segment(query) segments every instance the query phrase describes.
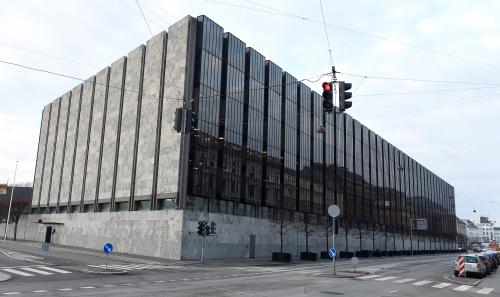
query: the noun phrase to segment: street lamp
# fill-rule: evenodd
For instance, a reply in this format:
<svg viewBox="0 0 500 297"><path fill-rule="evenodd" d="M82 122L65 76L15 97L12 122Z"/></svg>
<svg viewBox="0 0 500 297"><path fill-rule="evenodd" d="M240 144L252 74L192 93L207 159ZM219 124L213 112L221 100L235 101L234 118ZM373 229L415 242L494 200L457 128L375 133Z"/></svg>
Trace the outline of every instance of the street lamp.
<svg viewBox="0 0 500 297"><path fill-rule="evenodd" d="M11 210L13 197L15 187L15 183L17 172L18 162L20 162L16 160L15 172L14 177L13 185L12 186L10 199L7 218L5 229L4 232L4 237L3 242L4 240L4 247L6 244L6 240L7 236L8 228L10 217Z"/></svg>

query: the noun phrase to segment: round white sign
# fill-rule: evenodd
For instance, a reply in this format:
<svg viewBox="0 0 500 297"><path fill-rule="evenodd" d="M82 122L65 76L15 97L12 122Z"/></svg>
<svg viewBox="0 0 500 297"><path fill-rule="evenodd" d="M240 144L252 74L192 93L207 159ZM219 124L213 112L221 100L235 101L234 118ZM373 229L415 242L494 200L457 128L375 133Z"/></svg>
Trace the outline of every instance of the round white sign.
<svg viewBox="0 0 500 297"><path fill-rule="evenodd" d="M328 213L330 217L335 218L339 216L340 212L340 208L336 205L330 205L328 208Z"/></svg>
<svg viewBox="0 0 500 297"><path fill-rule="evenodd" d="M351 258L352 263L354 266L358 265L359 261L358 257L355 257L355 256Z"/></svg>

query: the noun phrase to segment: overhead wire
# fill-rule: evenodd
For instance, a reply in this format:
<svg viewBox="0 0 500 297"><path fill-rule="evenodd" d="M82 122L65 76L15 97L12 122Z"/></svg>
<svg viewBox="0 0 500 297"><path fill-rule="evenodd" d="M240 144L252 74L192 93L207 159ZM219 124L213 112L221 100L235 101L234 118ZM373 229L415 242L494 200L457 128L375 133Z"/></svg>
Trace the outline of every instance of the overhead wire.
<svg viewBox="0 0 500 297"><path fill-rule="evenodd" d="M17 63L0 59L0 63L26 69L32 71L39 72L70 79L79 81L89 83L88 79L85 79L71 75L60 73L45 69L27 65ZM286 86L300 83L304 81L310 81L313 79L319 80L322 77L331 73L326 73L318 75L320 76L315 76L298 80L289 83L273 85L256 88L249 89L250 92L275 88L280 88ZM240 94L245 92L244 88L243 90L232 92L223 93L213 90L217 94L209 95L201 95L200 98L195 99L202 99L206 98L219 97L223 95L227 95ZM126 92L139 93L139 91L127 89L123 87L113 86L109 85L110 88L121 90L123 89ZM176 100L180 101L185 100L192 100L190 99L174 97L165 97L162 99L172 100ZM160 95L154 94L143 94L144 96L153 97L158 99ZM95 84L100 85L106 86L106 84L95 82Z"/></svg>
<svg viewBox="0 0 500 297"><path fill-rule="evenodd" d="M332 51L329 39L328 31L326 25L326 24L322 2L323 1L319 0L321 11L323 22L326 39L328 47L330 62L330 66L332 70L334 65Z"/></svg>
<svg viewBox="0 0 500 297"><path fill-rule="evenodd" d="M340 30L349 32L380 40L397 44L427 52L460 60L469 62L475 64L496 68L500 68L500 66L470 58L450 53L429 48L381 36L342 26L329 23L326 23L326 26ZM323 24L323 22L321 21L291 13L286 11L273 8L274 11L269 10L271 7L267 5L259 4L256 2L251 2L255 4L266 8L267 9L262 9L230 3L214 0L205 0L203 1L214 3L221 5L236 7L238 8L252 10L266 13L294 18L318 24Z"/></svg>
<svg viewBox="0 0 500 297"><path fill-rule="evenodd" d="M53 59L68 63L69 63L81 66L91 69L95 70L97 67L84 63L74 60L49 54L44 53L37 51L32 50L23 48L16 46L4 43L0 43L0 46L13 49L19 51L25 52L30 54L42 56Z"/></svg>

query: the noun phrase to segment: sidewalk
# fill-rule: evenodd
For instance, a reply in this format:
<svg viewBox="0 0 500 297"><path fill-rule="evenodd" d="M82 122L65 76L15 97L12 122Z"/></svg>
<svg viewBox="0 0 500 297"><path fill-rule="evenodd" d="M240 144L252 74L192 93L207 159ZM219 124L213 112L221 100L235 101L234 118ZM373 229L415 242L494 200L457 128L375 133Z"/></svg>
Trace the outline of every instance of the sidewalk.
<svg viewBox="0 0 500 297"><path fill-rule="evenodd" d="M202 266L199 259L191 260L174 260L137 255L115 252L109 255L109 260L115 260L134 263L139 262L151 264L162 265L189 266L219 267L228 266L292 266L304 264L320 264L331 263L331 259L318 259L318 261L303 261L296 257L292 257L292 262L286 263L272 261L271 256L259 258L246 258L224 259L206 259ZM73 254L84 255L102 258L105 258L105 254L102 251L77 247L52 244L45 258L61 265L69 265L65 259L55 258L51 255L51 251L62 252ZM8 240L7 249L16 249L20 247L29 248L25 252L41 256L45 256L41 248L42 243L36 241L34 246L32 241L26 241L22 240L14 241ZM337 263L349 261L348 259L337 259Z"/></svg>

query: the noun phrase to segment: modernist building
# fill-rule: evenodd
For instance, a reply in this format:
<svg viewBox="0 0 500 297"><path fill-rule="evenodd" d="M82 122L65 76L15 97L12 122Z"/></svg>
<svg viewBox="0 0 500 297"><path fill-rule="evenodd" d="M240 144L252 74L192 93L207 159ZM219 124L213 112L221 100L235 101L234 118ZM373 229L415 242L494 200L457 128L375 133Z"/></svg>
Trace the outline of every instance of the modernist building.
<svg viewBox="0 0 500 297"><path fill-rule="evenodd" d="M46 106L43 111L34 184L33 212L28 221L42 218L64 224L54 239L58 243L98 248L105 241L115 242L119 251L172 258L195 258L199 256L199 240L195 230L199 218L217 222L218 235L208 239L208 257L268 256L280 246L271 220L283 212L292 222L316 225L325 221L327 206L336 203L341 209L338 249L343 250L453 250L456 236L454 190L452 186L347 114L322 116L321 97L292 75L206 17L195 18L186 17L155 37ZM187 123L190 133L178 133L173 130L175 109L181 107L193 112L193 120ZM304 232L295 227L286 236L285 249L293 253L304 250ZM324 250L325 238L314 232L309 240L311 251ZM412 219L427 218L429 227L427 231L412 230ZM315 129L323 124L327 133L319 134Z"/></svg>

